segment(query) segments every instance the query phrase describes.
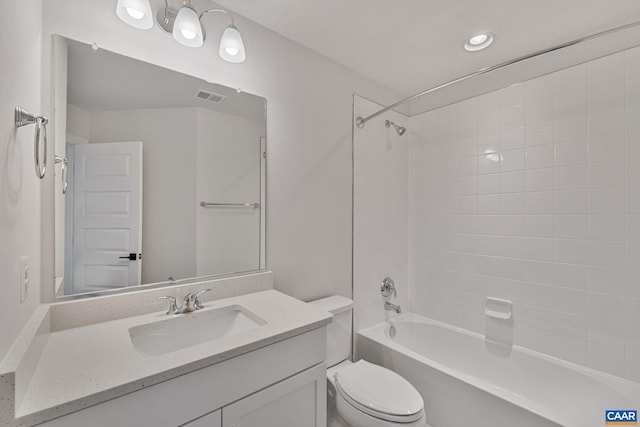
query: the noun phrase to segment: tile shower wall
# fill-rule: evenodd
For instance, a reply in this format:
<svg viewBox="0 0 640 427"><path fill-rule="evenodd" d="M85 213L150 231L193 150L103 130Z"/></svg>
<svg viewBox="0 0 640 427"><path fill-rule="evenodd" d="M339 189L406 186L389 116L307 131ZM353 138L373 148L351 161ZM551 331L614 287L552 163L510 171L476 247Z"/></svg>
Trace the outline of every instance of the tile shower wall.
<svg viewBox="0 0 640 427"><path fill-rule="evenodd" d="M513 342L522 346L640 382L640 47L490 93L411 118L411 310L474 331L485 334L484 304L486 295L514 301Z"/></svg>
<svg viewBox="0 0 640 427"><path fill-rule="evenodd" d="M408 306L409 282L409 135L398 136L395 130L384 126L384 121L388 119L401 126L408 127L408 117L392 112L372 120L362 129L356 129L354 133L354 297L355 304L354 317L354 327L356 331L380 322L392 314L383 308L384 301L380 293L380 282L389 275L395 282L398 292L397 297L391 299L394 303L399 304L406 310ZM354 110L356 115L367 116L383 107L360 97L354 96Z"/></svg>

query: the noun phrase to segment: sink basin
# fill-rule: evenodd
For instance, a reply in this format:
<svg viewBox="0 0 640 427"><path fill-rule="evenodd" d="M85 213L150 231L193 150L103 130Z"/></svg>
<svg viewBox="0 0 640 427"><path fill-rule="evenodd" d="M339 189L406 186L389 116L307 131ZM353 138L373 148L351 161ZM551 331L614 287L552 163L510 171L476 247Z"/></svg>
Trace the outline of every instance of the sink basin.
<svg viewBox="0 0 640 427"><path fill-rule="evenodd" d="M239 305L234 305L221 308L177 315L156 322L135 326L129 329L129 336L135 348L144 353L151 356L158 356L203 343L218 340L254 329L266 324L264 320Z"/></svg>

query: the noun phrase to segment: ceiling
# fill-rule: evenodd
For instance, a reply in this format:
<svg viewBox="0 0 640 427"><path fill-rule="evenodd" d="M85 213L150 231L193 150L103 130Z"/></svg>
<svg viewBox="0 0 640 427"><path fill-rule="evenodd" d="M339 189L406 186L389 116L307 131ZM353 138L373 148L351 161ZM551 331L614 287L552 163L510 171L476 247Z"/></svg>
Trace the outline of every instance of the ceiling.
<svg viewBox="0 0 640 427"><path fill-rule="evenodd" d="M640 20L640 1L636 0L429 0L325 0L321 1L299 0L215 0L219 4L331 59L377 82L408 96L479 69L606 29ZM469 53L463 49L464 40L473 35L486 30L497 35L495 43L484 51Z"/></svg>

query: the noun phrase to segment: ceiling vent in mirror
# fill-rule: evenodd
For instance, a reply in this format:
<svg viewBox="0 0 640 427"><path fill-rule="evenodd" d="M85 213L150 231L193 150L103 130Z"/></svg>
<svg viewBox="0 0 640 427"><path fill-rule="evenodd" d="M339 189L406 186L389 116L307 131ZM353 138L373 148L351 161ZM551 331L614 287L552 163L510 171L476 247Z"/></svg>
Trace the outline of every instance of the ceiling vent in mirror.
<svg viewBox="0 0 640 427"><path fill-rule="evenodd" d="M216 103L221 103L225 98L225 96L216 93L208 92L204 90L199 89L195 96L195 98L205 100Z"/></svg>

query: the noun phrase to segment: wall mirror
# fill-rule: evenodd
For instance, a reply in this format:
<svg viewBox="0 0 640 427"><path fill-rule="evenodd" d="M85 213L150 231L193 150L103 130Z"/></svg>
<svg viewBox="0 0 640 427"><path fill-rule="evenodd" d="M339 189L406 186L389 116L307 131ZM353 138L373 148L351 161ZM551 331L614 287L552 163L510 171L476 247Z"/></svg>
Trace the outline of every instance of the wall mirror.
<svg viewBox="0 0 640 427"><path fill-rule="evenodd" d="M165 286L210 277L265 269L265 195L266 99L55 35L54 42L54 64L56 155L56 296L84 296L139 289L142 285Z"/></svg>

